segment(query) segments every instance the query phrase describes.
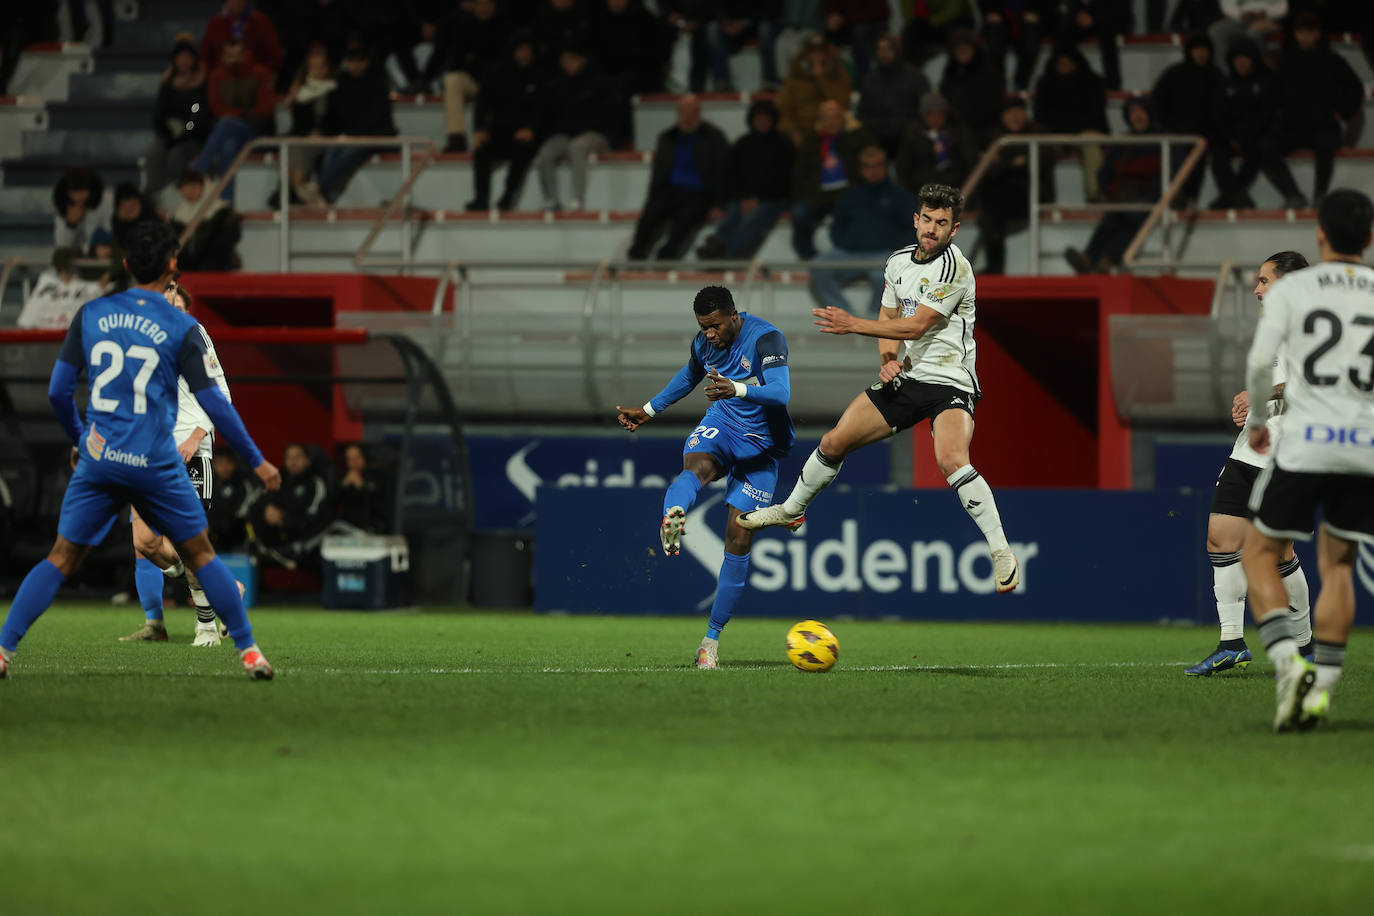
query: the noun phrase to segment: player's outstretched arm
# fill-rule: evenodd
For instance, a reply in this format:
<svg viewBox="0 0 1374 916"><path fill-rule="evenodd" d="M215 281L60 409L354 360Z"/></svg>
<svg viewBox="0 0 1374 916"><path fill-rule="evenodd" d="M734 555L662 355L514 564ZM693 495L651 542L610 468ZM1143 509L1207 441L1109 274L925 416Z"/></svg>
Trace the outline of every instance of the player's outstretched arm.
<svg viewBox="0 0 1374 916"><path fill-rule="evenodd" d="M824 333L840 335L853 333L889 341L917 339L946 316L922 304L912 317L881 320L859 318L840 308L830 307L813 309L814 323Z"/></svg>
<svg viewBox="0 0 1374 916"><path fill-rule="evenodd" d="M627 408L616 406L619 413L618 421L626 429L633 431L663 410L685 397L699 384L706 374L705 369L692 350L687 364L682 367L662 390L640 408Z"/></svg>

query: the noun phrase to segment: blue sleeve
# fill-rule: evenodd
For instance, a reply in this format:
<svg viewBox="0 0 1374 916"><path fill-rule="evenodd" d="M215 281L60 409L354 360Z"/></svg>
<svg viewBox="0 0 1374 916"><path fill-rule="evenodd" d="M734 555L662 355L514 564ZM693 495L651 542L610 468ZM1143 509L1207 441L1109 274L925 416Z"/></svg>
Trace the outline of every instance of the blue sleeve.
<svg viewBox="0 0 1374 916"><path fill-rule="evenodd" d="M50 379L49 396L50 403L68 438L74 446L78 446L83 427L74 397L80 369L60 356L55 365Z"/></svg>
<svg viewBox="0 0 1374 916"><path fill-rule="evenodd" d="M86 363L82 331L84 304L76 313L72 320L58 357L59 361L81 369Z"/></svg>
<svg viewBox="0 0 1374 916"><path fill-rule="evenodd" d="M698 385L707 373L697 357L694 345L689 352L689 361L674 377L665 388L652 398L649 402L655 413L660 412L687 395Z"/></svg>
<svg viewBox="0 0 1374 916"><path fill-rule="evenodd" d="M744 396L745 400L767 406L786 406L790 397L790 372L787 365L788 353L787 344L781 332L775 330L761 336L756 346L756 356L759 361L762 386L748 386Z"/></svg>
<svg viewBox="0 0 1374 916"><path fill-rule="evenodd" d="M237 412L208 373L204 361L206 352L204 339L193 325L183 340L178 359L178 370L201 406L214 424L217 433L222 434L247 462L250 468L256 468L263 463L263 456L244 426Z"/></svg>

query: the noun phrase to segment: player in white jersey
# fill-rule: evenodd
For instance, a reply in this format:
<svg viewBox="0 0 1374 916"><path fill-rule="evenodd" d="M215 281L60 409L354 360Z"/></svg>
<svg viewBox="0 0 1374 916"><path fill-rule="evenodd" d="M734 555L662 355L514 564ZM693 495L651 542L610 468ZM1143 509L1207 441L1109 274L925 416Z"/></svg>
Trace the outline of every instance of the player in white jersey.
<svg viewBox="0 0 1374 916"><path fill-rule="evenodd" d="M123 641L166 641L168 636L163 617L163 577L186 581L198 616L192 646L211 647L219 645L223 633L208 599L193 574L185 569L175 549L166 537L155 534L139 516L136 510L131 510L133 543L137 554L135 577L136 589L145 613L145 623L140 629L119 639ZM179 454L186 463L189 476L207 512L213 493L213 423L193 395L185 378L178 377L178 405L173 434ZM207 372L214 380L227 400L231 401L230 391L212 342L202 326L196 325L205 343ZM174 282L165 293L169 301L184 312L188 310L187 294Z"/></svg>
<svg viewBox="0 0 1374 916"><path fill-rule="evenodd" d="M1249 585L1251 608L1268 655L1277 672L1275 730L1316 725L1328 716L1332 692L1340 677L1355 610L1353 571L1359 542L1374 544L1374 270L1360 262L1374 228L1374 204L1363 192L1336 189L1325 196L1319 205L1317 238L1322 264L1284 277L1270 289L1247 361L1247 387L1252 401L1269 390L1273 357L1286 341L1290 373L1284 393L1286 405L1272 462L1260 473L1251 496L1252 523L1245 540L1242 561ZM1321 588L1315 604L1314 666L1299 655L1276 562L1284 539L1308 539L1317 507L1323 512L1317 547ZM1271 450L1272 438L1262 415L1255 411L1247 421L1250 445L1263 455Z"/></svg>
<svg viewBox="0 0 1374 916"><path fill-rule="evenodd" d="M1254 659L1244 640L1245 575L1240 563L1241 549L1250 512L1247 505L1255 480L1270 458L1251 449L1244 426L1251 405L1244 390L1234 398L1232 419L1242 430L1215 484L1205 544L1213 570L1213 588L1220 626L1220 638L1216 649L1199 663L1184 670L1186 675L1206 677L1232 668L1243 669ZM1278 570L1286 591L1296 637L1303 655L1310 657L1312 651L1308 584L1290 539L1283 544ZM1270 256L1259 268L1254 293L1262 304L1266 290L1280 277L1309 266L1305 257L1296 251L1283 251ZM1272 391L1263 408L1272 437L1277 437L1286 379L1286 365L1281 353L1274 361Z"/></svg>
<svg viewBox="0 0 1374 916"><path fill-rule="evenodd" d="M1007 541L990 487L969 462L975 406L982 395L975 372L975 282L971 266L954 242L964 201L958 188L929 183L919 190L920 209L914 217L918 243L898 250L887 261L881 313L877 320L860 319L834 306L812 310L823 333L856 334L879 338L879 381L854 399L806 462L792 492L783 503L740 515L737 522L747 530L777 525L795 529L802 524L807 506L836 476L847 454L930 419L937 465L988 542L993 562L997 592L1009 592L1019 584L1019 567ZM899 360L899 348L904 341L905 352Z"/></svg>

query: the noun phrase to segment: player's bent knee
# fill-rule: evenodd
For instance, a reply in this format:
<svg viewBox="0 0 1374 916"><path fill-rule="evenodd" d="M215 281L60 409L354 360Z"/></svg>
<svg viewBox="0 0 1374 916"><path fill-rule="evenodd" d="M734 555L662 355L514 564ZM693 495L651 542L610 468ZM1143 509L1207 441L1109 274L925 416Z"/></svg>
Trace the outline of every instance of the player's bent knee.
<svg viewBox="0 0 1374 916"><path fill-rule="evenodd" d="M207 531L203 531L189 539L176 545L177 552L186 567L191 570L198 570L214 559L216 554L209 540Z"/></svg>
<svg viewBox="0 0 1374 916"><path fill-rule="evenodd" d="M76 544L59 535L56 540L47 558L65 577L73 574L90 551L90 546Z"/></svg>

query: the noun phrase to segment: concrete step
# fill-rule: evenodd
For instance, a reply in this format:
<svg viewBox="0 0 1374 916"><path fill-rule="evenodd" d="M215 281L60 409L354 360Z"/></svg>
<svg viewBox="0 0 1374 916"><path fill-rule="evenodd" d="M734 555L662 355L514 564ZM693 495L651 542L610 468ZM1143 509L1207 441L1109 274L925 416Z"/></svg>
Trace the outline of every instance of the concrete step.
<svg viewBox="0 0 1374 916"><path fill-rule="evenodd" d="M9 159L0 163L7 187L52 188L67 169L76 163L69 157L34 156L21 159ZM139 182L140 178L137 162L131 158L110 158L98 157L80 163L96 170L107 188L111 188L123 181Z"/></svg>
<svg viewBox="0 0 1374 916"><path fill-rule="evenodd" d="M154 136L152 130L131 130L114 133L91 130L25 131L23 138L23 156L67 157L76 159L107 158L135 159L142 155L152 142Z"/></svg>
<svg viewBox="0 0 1374 916"><path fill-rule="evenodd" d="M146 129L150 122L155 102L154 98L125 98L115 99L72 101L53 103L48 106L49 120L48 129L53 130L67 129L118 132L130 129Z"/></svg>
<svg viewBox="0 0 1374 916"><path fill-rule="evenodd" d="M76 74L69 79L69 99L73 101L96 101L156 98L162 74L149 72L123 73Z"/></svg>
<svg viewBox="0 0 1374 916"><path fill-rule="evenodd" d="M107 49L103 48L94 50L94 70L98 73L162 73L168 65L171 42L169 37L163 46L155 49L113 47Z"/></svg>

